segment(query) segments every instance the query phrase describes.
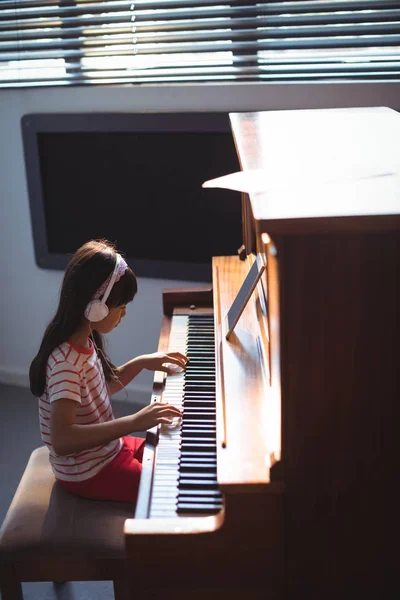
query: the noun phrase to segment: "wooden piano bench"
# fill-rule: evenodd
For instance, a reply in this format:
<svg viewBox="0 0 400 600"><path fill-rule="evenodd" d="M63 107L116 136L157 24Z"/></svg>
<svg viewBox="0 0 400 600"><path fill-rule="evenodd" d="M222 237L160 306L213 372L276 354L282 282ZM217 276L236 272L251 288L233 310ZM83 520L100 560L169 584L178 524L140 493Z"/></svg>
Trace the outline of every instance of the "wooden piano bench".
<svg viewBox="0 0 400 600"><path fill-rule="evenodd" d="M125 520L133 515L133 505L125 503L89 500L73 496L55 481L49 462L47 447L41 447L32 452L0 531L0 579L2 600L23 600L21 582L53 582L113 580L115 600L126 600L129 596L127 587L125 550L123 529Z"/></svg>

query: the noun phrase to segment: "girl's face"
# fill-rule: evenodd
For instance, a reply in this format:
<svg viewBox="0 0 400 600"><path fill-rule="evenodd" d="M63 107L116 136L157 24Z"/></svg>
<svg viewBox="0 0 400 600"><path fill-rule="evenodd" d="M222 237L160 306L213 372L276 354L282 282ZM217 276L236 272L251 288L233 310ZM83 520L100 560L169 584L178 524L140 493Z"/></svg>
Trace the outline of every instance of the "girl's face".
<svg viewBox="0 0 400 600"><path fill-rule="evenodd" d="M109 314L102 320L96 323L92 323L92 328L96 330L100 333L105 334L110 332L116 327L117 327L121 320L126 314L126 305L122 305L117 307L111 308L109 310Z"/></svg>

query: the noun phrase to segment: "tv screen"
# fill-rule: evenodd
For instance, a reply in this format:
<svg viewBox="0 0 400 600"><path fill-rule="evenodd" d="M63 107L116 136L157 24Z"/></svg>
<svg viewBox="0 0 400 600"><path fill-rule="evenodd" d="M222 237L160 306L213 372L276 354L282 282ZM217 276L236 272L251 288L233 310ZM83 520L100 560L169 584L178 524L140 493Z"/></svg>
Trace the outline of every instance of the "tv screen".
<svg viewBox="0 0 400 600"><path fill-rule="evenodd" d="M107 238L116 244L138 276L203 281L211 281L211 256L236 254L242 242L241 198L239 193L228 190L201 188L203 181L240 170L227 113L145 113L141 114L41 115L24 115L22 123L36 261L43 268L64 269L73 251L90 238Z"/></svg>

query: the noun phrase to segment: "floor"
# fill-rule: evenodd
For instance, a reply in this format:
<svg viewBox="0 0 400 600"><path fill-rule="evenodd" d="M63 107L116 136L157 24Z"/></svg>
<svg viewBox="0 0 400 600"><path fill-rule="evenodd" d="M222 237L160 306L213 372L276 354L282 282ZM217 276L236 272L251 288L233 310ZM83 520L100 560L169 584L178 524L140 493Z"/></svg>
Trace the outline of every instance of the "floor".
<svg viewBox="0 0 400 600"><path fill-rule="evenodd" d="M39 430L37 402L28 389L7 385L0 383L0 523L2 523L32 450L42 445ZM24 600L110 600L114 599L112 583L108 581L102 582L70 582L57 587L50 583L23 583L23 589ZM125 415L132 411L133 405L120 401L113 401L113 409L116 417Z"/></svg>

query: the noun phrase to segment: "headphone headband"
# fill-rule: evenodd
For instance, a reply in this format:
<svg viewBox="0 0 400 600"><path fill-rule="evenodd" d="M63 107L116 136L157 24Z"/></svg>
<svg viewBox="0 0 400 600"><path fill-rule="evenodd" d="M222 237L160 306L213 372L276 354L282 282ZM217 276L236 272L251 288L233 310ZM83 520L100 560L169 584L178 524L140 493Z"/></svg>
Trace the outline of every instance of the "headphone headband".
<svg viewBox="0 0 400 600"><path fill-rule="evenodd" d="M96 292L92 300L85 309L85 317L92 322L97 322L105 318L110 313L106 303L115 282L119 280L127 268L127 264L120 254L116 253L116 260L113 272L108 283L108 278L100 287ZM105 291L103 292L104 287L105 287Z"/></svg>
<svg viewBox="0 0 400 600"><path fill-rule="evenodd" d="M108 298L114 284L115 283L119 268L120 264L121 264L122 258L119 253L116 256L116 261L112 275L107 287L101 299L104 304L105 304Z"/></svg>

